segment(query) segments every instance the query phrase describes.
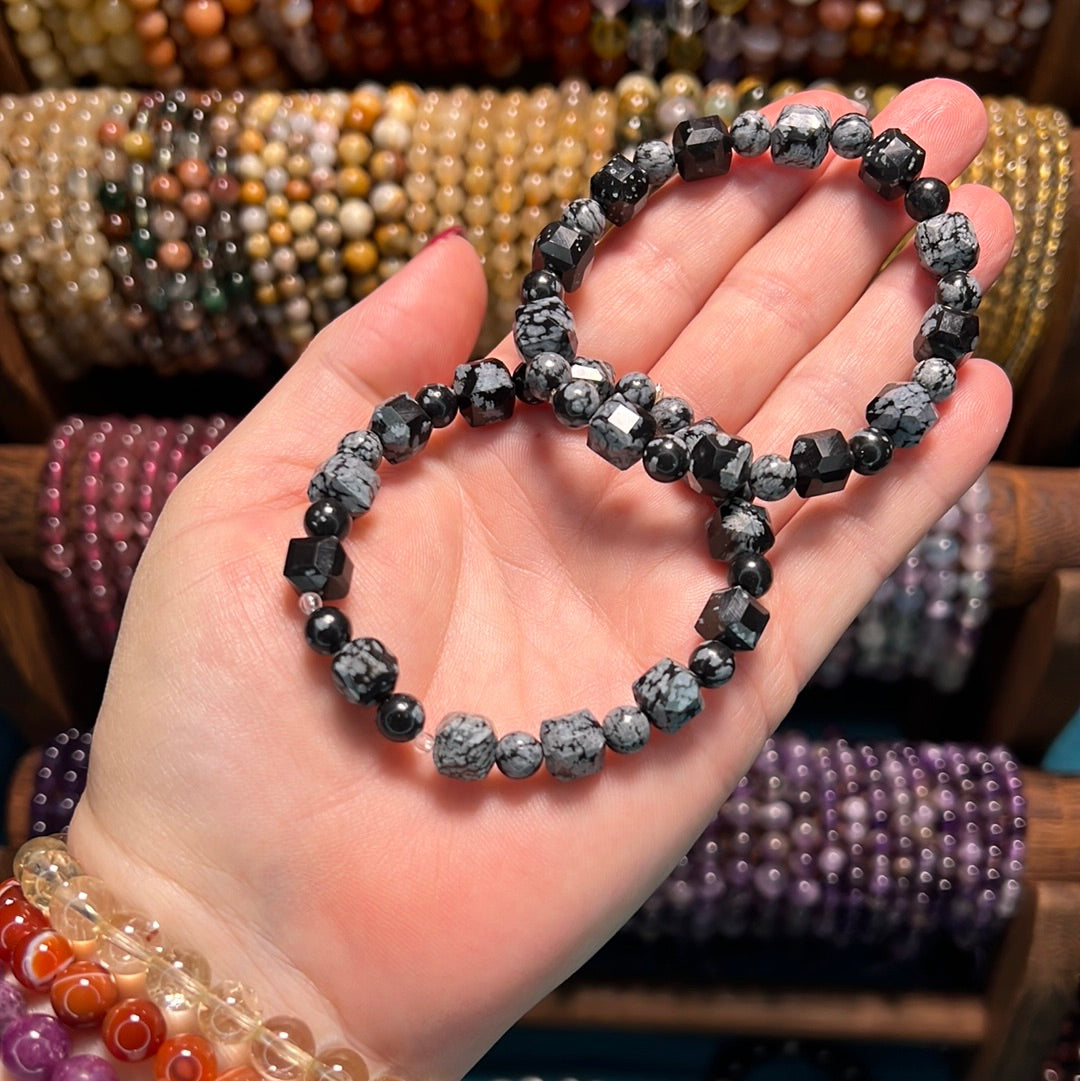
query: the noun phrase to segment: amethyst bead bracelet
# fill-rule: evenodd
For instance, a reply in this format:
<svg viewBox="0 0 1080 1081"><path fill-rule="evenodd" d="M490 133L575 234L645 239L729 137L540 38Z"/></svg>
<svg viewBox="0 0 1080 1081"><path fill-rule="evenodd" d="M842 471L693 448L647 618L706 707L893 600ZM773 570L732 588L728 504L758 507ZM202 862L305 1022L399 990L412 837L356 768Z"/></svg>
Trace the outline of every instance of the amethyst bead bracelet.
<svg viewBox="0 0 1080 1081"><path fill-rule="evenodd" d="M730 130L718 116L679 123L672 140L642 143L632 161L618 154L591 178L591 197L570 202L562 219L543 228L534 245L533 270L524 277L512 335L521 359L513 373L495 357L459 364L450 385L431 384L377 405L366 429L349 433L310 481L304 536L290 541L284 573L300 594L308 645L331 658L332 682L351 703L374 708L376 726L386 738L430 749L437 772L459 779L480 780L495 766L507 777L520 780L544 767L559 780L572 780L600 770L605 752L634 753L646 745L652 728L674 733L703 710L702 689L721 687L734 673L736 652L755 649L770 617L759 599L771 585L773 571L765 556L775 541L764 504L795 493L806 498L843 490L852 472L872 475L890 463L894 448L916 446L938 419L935 405L953 393L957 368L977 346L979 285L971 273L980 252L970 220L948 210L949 190L945 182L921 176L925 152L897 128L875 135L860 113L832 121L819 106L787 105L773 124L754 111L738 117ZM615 707L600 722L587 708L541 721L538 737L517 731L498 738L486 717L461 712L447 714L432 735L424 732L425 712L417 698L397 691L398 658L377 638L354 637L343 611L323 603L346 596L353 568L343 546L353 518L370 511L380 486L380 464L400 465L424 449L434 432L461 416L471 428L510 420L517 404L548 404L564 427L586 429L587 446L621 471L641 463L647 475L664 484L682 479L713 503L706 539L711 557L727 564L727 587L710 594L694 627L703 639L684 664L663 657L631 685L634 703ZM831 148L840 156L860 160L859 177L885 200L900 200L916 225L914 245L920 263L939 279L936 302L925 314L913 342L914 372L911 381L887 384L866 407L867 426L848 436L833 427L796 436L788 456L770 453L755 458L751 443L729 434L711 417L696 419L687 402L667 395L643 372L618 375L611 363L579 355L576 328L564 295L580 286L605 230L633 221L652 193L676 173L691 182L728 173L734 153L752 157L769 151L778 166L816 168Z"/></svg>

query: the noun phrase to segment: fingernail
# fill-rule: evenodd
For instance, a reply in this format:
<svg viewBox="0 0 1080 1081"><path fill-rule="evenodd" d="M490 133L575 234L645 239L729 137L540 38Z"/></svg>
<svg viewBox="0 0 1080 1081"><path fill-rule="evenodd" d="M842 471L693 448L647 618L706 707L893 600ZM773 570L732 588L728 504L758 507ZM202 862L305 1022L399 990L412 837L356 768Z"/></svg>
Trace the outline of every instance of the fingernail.
<svg viewBox="0 0 1080 1081"><path fill-rule="evenodd" d="M424 247L425 251L439 242L449 237L454 236L465 237L466 233L465 228L459 225L455 225L436 234L428 240Z"/></svg>

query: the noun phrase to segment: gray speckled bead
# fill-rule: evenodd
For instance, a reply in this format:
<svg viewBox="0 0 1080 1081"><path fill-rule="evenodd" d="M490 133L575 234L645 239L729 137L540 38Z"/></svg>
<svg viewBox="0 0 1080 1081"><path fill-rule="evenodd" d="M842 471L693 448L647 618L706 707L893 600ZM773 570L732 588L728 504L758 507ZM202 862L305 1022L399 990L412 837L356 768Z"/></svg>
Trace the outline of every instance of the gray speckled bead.
<svg viewBox="0 0 1080 1081"><path fill-rule="evenodd" d="M665 396L655 403L651 411L658 433L673 434L682 430L692 423L693 415L692 408L684 399L673 396Z"/></svg>
<svg viewBox="0 0 1080 1081"><path fill-rule="evenodd" d="M752 464L750 472L750 484L754 496L764 501L778 501L794 490L797 478L797 472L793 463L779 454L766 454L755 460Z"/></svg>
<svg viewBox="0 0 1080 1081"><path fill-rule="evenodd" d="M673 149L668 143L662 140L649 140L638 145L635 150L633 159L635 166L645 173L651 188L657 188L667 181L675 172L675 161Z"/></svg>
<svg viewBox="0 0 1080 1081"><path fill-rule="evenodd" d="M922 265L939 278L954 271L968 271L977 264L979 256L979 244L972 224L965 214L958 212L948 212L920 222L916 227L914 241L916 253Z"/></svg>
<svg viewBox="0 0 1080 1081"><path fill-rule="evenodd" d="M979 307L982 297L982 291L976 277L964 271L957 271L946 275L938 281L936 289L936 301L946 307L965 312L973 312Z"/></svg>
<svg viewBox="0 0 1080 1081"><path fill-rule="evenodd" d="M358 638L348 643L334 656L331 666L332 680L342 695L351 702L361 705L375 705L393 691L399 671L397 659L382 642L373 638Z"/></svg>
<svg viewBox="0 0 1080 1081"><path fill-rule="evenodd" d="M735 117L730 129L734 150L743 157L758 157L769 149L772 127L767 118L757 110L748 110Z"/></svg>
<svg viewBox="0 0 1080 1081"><path fill-rule="evenodd" d="M540 742L533 736L523 732L512 732L501 737L496 744L495 753L495 765L504 775L512 779L524 779L534 774L541 766L543 759L543 752Z"/></svg>
<svg viewBox="0 0 1080 1081"><path fill-rule="evenodd" d="M436 732L432 752L435 768L440 774L460 780L481 780L486 777L495 761L496 753L496 738L488 719L478 715L456 712L447 715L440 723Z"/></svg>
<svg viewBox="0 0 1080 1081"><path fill-rule="evenodd" d="M313 476L308 487L308 499L312 502L324 497L338 500L354 518L370 510L381 483L380 478L373 467L350 451L338 451L325 462Z"/></svg>
<svg viewBox="0 0 1080 1081"><path fill-rule="evenodd" d="M707 524L707 538L710 555L716 560L729 561L737 552L746 551L762 554L770 549L776 541L765 508L734 497L716 511Z"/></svg>
<svg viewBox="0 0 1080 1081"><path fill-rule="evenodd" d="M917 445L937 421L938 415L927 391L917 382L889 383L866 407L866 419L870 425L886 433L896 447L908 447Z"/></svg>
<svg viewBox="0 0 1080 1081"><path fill-rule="evenodd" d="M638 752L647 745L650 733L649 720L641 710L631 706L619 706L611 710L605 717L602 725L605 742L612 751L619 754L630 754Z"/></svg>
<svg viewBox="0 0 1080 1081"><path fill-rule="evenodd" d="M926 390L932 402L940 402L949 397L955 390L957 379L956 367L946 359L934 357L921 360L914 368L913 379Z"/></svg>
<svg viewBox="0 0 1080 1081"><path fill-rule="evenodd" d="M342 452L348 452L373 469L377 469L383 460L383 451L382 444L377 435L369 429L361 429L346 434L339 442L338 450Z"/></svg>
<svg viewBox="0 0 1080 1081"><path fill-rule="evenodd" d="M655 727L663 731L675 732L702 711L704 705L700 691L700 685L691 671L666 657L644 673L632 686L635 701Z"/></svg>
<svg viewBox="0 0 1080 1081"><path fill-rule="evenodd" d="M603 402L590 417L588 425L587 444L591 449L620 470L627 470L642 458L645 447L655 434L655 423L647 411L616 395Z"/></svg>
<svg viewBox="0 0 1080 1081"><path fill-rule="evenodd" d="M570 363L566 358L554 353L542 353L526 362L524 377L527 390L535 399L548 402L559 385L569 379Z"/></svg>
<svg viewBox="0 0 1080 1081"><path fill-rule="evenodd" d="M471 427L477 427L506 420L512 416L516 400L511 374L502 362L492 358L463 363L455 368L452 387L461 415Z"/></svg>
<svg viewBox="0 0 1080 1081"><path fill-rule="evenodd" d="M399 464L416 455L426 446L433 428L431 419L415 399L407 394L400 394L376 406L372 414L371 429L382 443L385 460L392 464Z"/></svg>
<svg viewBox="0 0 1080 1081"><path fill-rule="evenodd" d="M768 610L739 585L711 593L695 625L696 630L705 640L719 640L733 650L754 650L770 618Z"/></svg>
<svg viewBox="0 0 1080 1081"><path fill-rule="evenodd" d="M838 156L847 159L855 159L861 157L873 138L872 125L865 115L858 113L848 113L838 118L833 125L830 134L830 144Z"/></svg>
<svg viewBox="0 0 1080 1081"><path fill-rule="evenodd" d="M581 710L564 716L544 720L540 727L540 738L546 767L557 780L567 781L577 779L597 772L602 768L605 743L603 730L590 710Z"/></svg>
<svg viewBox="0 0 1080 1081"><path fill-rule="evenodd" d="M562 215L562 221L581 232L585 233L595 241L601 237L608 227L608 223L600 204L590 198L579 198L570 202Z"/></svg>
<svg viewBox="0 0 1080 1081"><path fill-rule="evenodd" d="M514 339L517 350L523 359L527 360L542 353L554 352L571 361L577 354L577 337L573 316L564 302L559 297L546 297L525 304L516 309L514 325Z"/></svg>
<svg viewBox="0 0 1080 1081"><path fill-rule="evenodd" d="M779 165L798 168L813 169L821 165L829 148L830 122L828 113L823 107L801 104L794 104L783 107L771 133L770 145L774 162Z"/></svg>
<svg viewBox="0 0 1080 1081"><path fill-rule="evenodd" d="M657 399L657 386L649 376L641 372L629 372L620 377L615 385L615 392L631 403L645 410L651 410Z"/></svg>
<svg viewBox="0 0 1080 1081"><path fill-rule="evenodd" d="M705 417L690 424L680 431L679 435L686 445L688 452L692 451L697 442L705 435L719 435L724 432L718 422L713 417Z"/></svg>

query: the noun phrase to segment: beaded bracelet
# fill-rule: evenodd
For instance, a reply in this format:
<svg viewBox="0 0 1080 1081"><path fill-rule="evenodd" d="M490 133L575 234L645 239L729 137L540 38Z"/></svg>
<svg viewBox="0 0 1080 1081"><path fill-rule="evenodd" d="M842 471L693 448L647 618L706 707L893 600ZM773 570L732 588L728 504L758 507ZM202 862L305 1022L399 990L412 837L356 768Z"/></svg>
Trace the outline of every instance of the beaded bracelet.
<svg viewBox="0 0 1080 1081"><path fill-rule="evenodd" d="M431 751L438 773L463 780L482 780L494 766L514 780L534 775L542 764L560 781L584 777L601 769L605 747L623 755L641 750L651 727L673 733L703 710L702 689L722 686L734 675L735 652L754 649L770 617L759 599L771 585L772 571L764 555L775 542L766 510L752 500L775 501L795 491L804 498L842 490L852 472L871 475L888 465L895 447L915 446L938 420L935 405L953 393L957 367L977 345L980 289L971 273L980 252L972 225L963 213L948 212L949 187L939 179L920 177L926 152L895 127L875 136L865 115L850 112L833 122L820 106L793 104L782 109L774 126L756 110L739 115L729 129L717 115L687 120L676 127L671 145L657 140L639 144L632 161L618 154L591 178L591 198L576 200L538 235L512 334L522 360L513 374L494 357L458 365L451 386L434 383L376 406L367 429L349 433L310 481L304 536L290 541L283 574L299 592L308 645L332 658L332 681L349 702L376 708L376 725L385 737ZM433 429L448 426L459 412L472 428L508 420L518 400L531 404L549 401L558 420L570 428L588 428L588 447L622 471L641 461L648 475L665 484L683 478L717 505L707 529L710 556L728 563L728 588L711 593L695 626L703 640L684 665L663 657L631 686L636 705L616 706L601 723L586 709L542 721L539 737L515 731L498 740L488 719L460 712L447 715L432 735L423 733L425 711L415 696L395 691L399 668L395 654L374 637L351 638L350 622L340 609L323 603L346 596L352 569L342 544L353 518L368 512L379 489L378 465L402 463L425 448ZM771 452L755 459L750 443L724 432L712 417L695 421L690 405L678 397L663 397L648 375L633 372L617 379L611 364L577 356L577 334L564 294L579 287L605 229L629 223L643 208L648 195L678 173L690 182L727 174L733 153L755 157L770 149L775 164L810 169L821 166L830 147L841 157L860 160L859 177L885 200L900 199L916 224L914 244L920 263L939 279L935 304L926 312L914 340L915 370L912 381L887 384L865 409L868 426L847 437L835 428L797 435L788 458Z"/></svg>

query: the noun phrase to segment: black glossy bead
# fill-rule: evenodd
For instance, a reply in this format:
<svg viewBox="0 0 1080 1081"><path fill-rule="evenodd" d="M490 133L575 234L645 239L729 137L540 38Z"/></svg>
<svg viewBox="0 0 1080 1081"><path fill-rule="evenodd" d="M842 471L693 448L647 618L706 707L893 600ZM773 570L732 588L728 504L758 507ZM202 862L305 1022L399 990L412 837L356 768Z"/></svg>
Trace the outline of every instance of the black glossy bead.
<svg viewBox="0 0 1080 1081"><path fill-rule="evenodd" d="M471 427L478 427L507 420L512 416L516 399L511 373L502 362L493 357L458 365L454 372L453 389L462 416Z"/></svg>
<svg viewBox="0 0 1080 1081"><path fill-rule="evenodd" d="M617 154L590 178L590 195L601 207L607 219L617 226L627 224L644 206L649 189L648 178L644 172L620 154Z"/></svg>
<svg viewBox="0 0 1080 1081"><path fill-rule="evenodd" d="M936 286L935 301L945 307L965 312L974 312L979 306L982 299L982 290L976 278L968 271L954 271L940 278Z"/></svg>
<svg viewBox="0 0 1080 1081"><path fill-rule="evenodd" d="M884 432L872 427L856 431L847 442L851 453L854 471L861 475L873 475L882 469L891 461L893 453L893 442Z"/></svg>
<svg viewBox="0 0 1080 1081"><path fill-rule="evenodd" d="M659 433L673 434L693 423L693 414L692 407L682 398L670 396L661 399L654 405L651 411Z"/></svg>
<svg viewBox="0 0 1080 1081"><path fill-rule="evenodd" d="M417 403L430 417L433 429L441 429L446 427L456 418L458 411L457 398L452 388L444 384L432 383L421 387L416 396Z"/></svg>
<svg viewBox="0 0 1080 1081"><path fill-rule="evenodd" d="M732 155L732 138L723 120L718 116L713 115L684 120L675 127L672 138L672 144L677 169L684 180L693 181L726 174L730 170Z"/></svg>
<svg viewBox="0 0 1080 1081"><path fill-rule="evenodd" d="M689 467L689 453L683 440L677 436L665 435L653 439L646 445L643 456L643 465L648 475L661 483L670 483L681 479L686 473Z"/></svg>
<svg viewBox="0 0 1080 1081"><path fill-rule="evenodd" d="M309 615L305 625L305 637L308 644L314 651L323 655L334 655L348 642L351 636L350 624L346 615L339 608L323 606Z"/></svg>
<svg viewBox="0 0 1080 1081"><path fill-rule="evenodd" d="M290 540L283 573L299 594L314 592L328 600L340 599L347 595L352 576L352 565L339 539L333 536L295 538Z"/></svg>
<svg viewBox="0 0 1080 1081"><path fill-rule="evenodd" d="M530 271L523 277L521 287L521 298L523 303L550 297L562 297L565 291L564 287L557 273L549 269L543 268Z"/></svg>
<svg viewBox="0 0 1080 1081"><path fill-rule="evenodd" d="M374 707L393 692L399 670L397 659L380 640L372 638L360 638L346 643L335 656L331 665L331 676L334 684L342 695L355 704Z"/></svg>
<svg viewBox="0 0 1080 1081"><path fill-rule="evenodd" d="M587 443L591 449L620 470L628 469L642 458L646 446L655 435L655 423L648 412L617 395L613 395L602 403L590 418Z"/></svg>
<svg viewBox="0 0 1080 1081"><path fill-rule="evenodd" d="M392 464L404 462L423 449L429 439L433 425L430 417L415 399L406 394L401 394L384 402L375 409L372 415L370 427L382 443L385 459Z"/></svg>
<svg viewBox="0 0 1080 1081"><path fill-rule="evenodd" d="M766 593L771 586L773 577L771 565L763 555L750 551L741 551L732 558L728 570L729 585L741 587L754 598L760 597Z"/></svg>
<svg viewBox="0 0 1080 1081"><path fill-rule="evenodd" d="M775 542L767 512L763 507L739 498L731 498L718 508L707 525L707 541L711 557L720 561L732 560L739 552L748 551L760 554L769 550Z"/></svg>
<svg viewBox="0 0 1080 1081"><path fill-rule="evenodd" d="M979 317L972 312L963 312L935 304L925 314L913 343L914 356L917 361L933 357L939 357L957 364L974 351L979 341Z"/></svg>
<svg viewBox="0 0 1080 1081"><path fill-rule="evenodd" d="M830 131L830 144L835 153L840 157L847 159L861 158L873 138L872 124L863 113L853 112L842 115L834 122Z"/></svg>
<svg viewBox="0 0 1080 1081"><path fill-rule="evenodd" d="M595 254L595 242L587 233L561 221L548 223L541 231L534 242L532 260L533 270L546 270L555 275L566 291L573 291L581 285L586 271Z"/></svg>
<svg viewBox="0 0 1080 1081"><path fill-rule="evenodd" d="M903 195L918 176L925 161L925 150L895 127L885 130L873 139L863 155L859 170L860 178L873 190L886 200L893 200Z"/></svg>
<svg viewBox="0 0 1080 1081"><path fill-rule="evenodd" d="M690 466L688 480L694 489L714 498L721 498L739 492L748 481L753 455L751 444L722 432L706 434L697 439L690 451Z"/></svg>
<svg viewBox="0 0 1080 1081"><path fill-rule="evenodd" d="M311 537L324 537L331 536L343 541L351 529L352 517L340 501L330 498L320 498L309 505L304 517L305 532Z"/></svg>
<svg viewBox="0 0 1080 1081"><path fill-rule="evenodd" d="M615 391L626 400L646 410L651 410L656 401L657 386L649 376L640 372L629 372L619 378L615 385Z"/></svg>
<svg viewBox="0 0 1080 1081"><path fill-rule="evenodd" d="M769 611L745 590L738 586L733 586L728 589L714 592L709 598L695 625L696 632L706 640L718 639L734 650L750 650L754 649L769 620Z"/></svg>
<svg viewBox="0 0 1080 1081"><path fill-rule="evenodd" d="M694 649L689 658L688 667L703 687L714 688L721 686L731 679L735 670L735 658L732 649L722 642L715 640L704 642Z"/></svg>
<svg viewBox="0 0 1080 1081"><path fill-rule="evenodd" d="M394 742L407 742L413 740L423 729L425 717L423 706L414 696L399 692L390 695L379 703L376 713L376 725L381 735Z"/></svg>
<svg viewBox="0 0 1080 1081"><path fill-rule="evenodd" d="M851 456L846 440L841 432L835 429L831 429L800 435L794 440L790 459L796 470L796 490L800 496L807 498L842 490L846 484L852 468Z"/></svg>
<svg viewBox="0 0 1080 1081"><path fill-rule="evenodd" d="M561 423L570 428L578 428L587 426L592 416L599 407L602 401L599 391L594 383L583 380L573 380L559 386L552 396L551 401L554 414Z"/></svg>
<svg viewBox="0 0 1080 1081"><path fill-rule="evenodd" d="M518 400L526 404L541 404L545 399L535 396L529 388L527 380L527 361L520 361L512 373L512 380L515 394Z"/></svg>
<svg viewBox="0 0 1080 1081"><path fill-rule="evenodd" d="M904 196L904 203L907 214L915 221L920 222L943 213L948 209L950 198L949 186L941 180L936 178L919 178L910 185Z"/></svg>

